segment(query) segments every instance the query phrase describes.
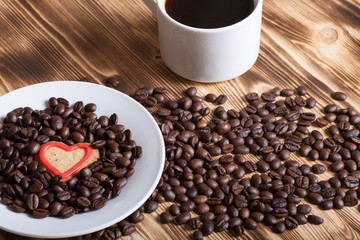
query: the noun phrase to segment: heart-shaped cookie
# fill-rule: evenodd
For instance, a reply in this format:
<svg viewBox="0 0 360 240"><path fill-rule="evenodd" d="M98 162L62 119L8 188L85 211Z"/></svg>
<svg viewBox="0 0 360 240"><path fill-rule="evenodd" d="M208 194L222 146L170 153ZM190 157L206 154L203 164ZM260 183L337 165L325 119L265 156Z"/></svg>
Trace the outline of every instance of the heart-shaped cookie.
<svg viewBox="0 0 360 240"><path fill-rule="evenodd" d="M89 145L85 143L81 143L71 146L65 144L60 142L49 142L42 146L39 152L39 157L42 164L50 171L55 175L60 175L62 178L62 180L66 179L70 177L84 167L90 164L90 160L92 160L94 155L94 151Z"/></svg>

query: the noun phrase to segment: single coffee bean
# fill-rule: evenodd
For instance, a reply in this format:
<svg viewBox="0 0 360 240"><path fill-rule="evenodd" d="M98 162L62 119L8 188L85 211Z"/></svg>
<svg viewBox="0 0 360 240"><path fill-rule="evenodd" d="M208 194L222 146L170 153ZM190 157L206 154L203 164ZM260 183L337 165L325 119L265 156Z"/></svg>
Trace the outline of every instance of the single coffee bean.
<svg viewBox="0 0 360 240"><path fill-rule="evenodd" d="M247 229L251 230L255 230L258 226L258 223L254 220L250 218L247 218L244 222L243 226Z"/></svg>
<svg viewBox="0 0 360 240"><path fill-rule="evenodd" d="M210 93L205 96L205 100L209 102L215 102L217 98L216 95L215 95L211 93Z"/></svg>
<svg viewBox="0 0 360 240"><path fill-rule="evenodd" d="M254 92L252 92L245 95L246 100L250 102L256 100L258 100L258 93Z"/></svg>
<svg viewBox="0 0 360 240"><path fill-rule="evenodd" d="M175 220L176 224L181 225L182 225L186 223L190 220L191 216L189 212L184 212L182 213L177 216L176 216Z"/></svg>
<svg viewBox="0 0 360 240"><path fill-rule="evenodd" d="M129 223L125 224L122 228L122 233L126 236L130 235L136 231L136 227L135 224Z"/></svg>
<svg viewBox="0 0 360 240"><path fill-rule="evenodd" d="M285 89L281 90L281 91L280 95L286 97L288 97L294 95L294 90L290 89Z"/></svg>
<svg viewBox="0 0 360 240"><path fill-rule="evenodd" d="M61 201L66 201L70 199L71 197L70 193L67 191L61 191L57 193L57 198Z"/></svg>
<svg viewBox="0 0 360 240"><path fill-rule="evenodd" d="M297 221L297 223L300 225L307 223L307 219L305 215L301 214L297 214L292 217Z"/></svg>
<svg viewBox="0 0 360 240"><path fill-rule="evenodd" d="M165 224L170 223L173 219L172 215L171 214L167 212L163 212L160 216L160 219L161 223Z"/></svg>
<svg viewBox="0 0 360 240"><path fill-rule="evenodd" d="M325 172L326 170L325 166L320 164L316 164L314 165L313 165L311 169L312 169L313 173L317 174L321 174Z"/></svg>
<svg viewBox="0 0 360 240"><path fill-rule="evenodd" d="M296 219L292 217L288 216L290 217L286 217L284 223L287 229L293 229L297 228L299 224L298 223Z"/></svg>
<svg viewBox="0 0 360 240"><path fill-rule="evenodd" d="M308 198L309 202L317 205L321 204L323 200L323 196L322 198L321 194L314 192L309 193L307 196L307 200Z"/></svg>
<svg viewBox="0 0 360 240"><path fill-rule="evenodd" d="M75 209L73 207L69 206L65 207L60 211L60 213L61 217L66 218L68 218L74 215L75 213Z"/></svg>
<svg viewBox="0 0 360 240"><path fill-rule="evenodd" d="M202 236L204 236L202 232L203 231L198 230L194 232L193 235L193 239L196 240L203 240L204 237Z"/></svg>
<svg viewBox="0 0 360 240"><path fill-rule="evenodd" d="M321 205L322 209L325 210L329 210L333 208L333 200L331 200L327 199L329 200L324 200L322 204Z"/></svg>
<svg viewBox="0 0 360 240"><path fill-rule="evenodd" d="M45 218L49 216L50 214L50 212L49 211L45 209L38 208L36 209L32 212L32 215L36 218Z"/></svg>
<svg viewBox="0 0 360 240"><path fill-rule="evenodd" d="M301 204L297 206L297 211L298 213L306 215L310 213L312 209L310 205L306 204Z"/></svg>
<svg viewBox="0 0 360 240"><path fill-rule="evenodd" d="M346 206L354 206L358 204L358 200L357 196L347 195L343 198L344 204Z"/></svg>
<svg viewBox="0 0 360 240"><path fill-rule="evenodd" d="M284 222L280 222L276 223L273 227L273 231L276 233L283 233L286 229L286 224L285 226Z"/></svg>
<svg viewBox="0 0 360 240"><path fill-rule="evenodd" d="M185 92L188 97L191 97L196 95L197 93L197 89L195 87L191 87L187 89L186 90Z"/></svg>
<svg viewBox="0 0 360 240"><path fill-rule="evenodd" d="M37 194L30 194L27 199L26 202L26 204L29 210L35 210L39 205L39 198Z"/></svg>
<svg viewBox="0 0 360 240"><path fill-rule="evenodd" d="M146 213L150 213L156 211L157 207L158 207L158 203L157 202L152 200L153 201L147 201L145 204L145 211Z"/></svg>
<svg viewBox="0 0 360 240"><path fill-rule="evenodd" d="M348 176L343 179L342 180L342 181L346 187L351 188L353 188L359 186L359 179L356 178L352 176Z"/></svg>
<svg viewBox="0 0 360 240"><path fill-rule="evenodd" d="M344 203L342 196L335 196L333 200L333 202L334 208L338 209L342 209L343 208L345 204Z"/></svg>
<svg viewBox="0 0 360 240"><path fill-rule="evenodd" d="M97 210L104 207L107 203L107 200L103 197L99 197L101 198L95 199L92 203L92 207L96 210Z"/></svg>
<svg viewBox="0 0 360 240"><path fill-rule="evenodd" d="M191 218L188 223L189 223L190 227L193 229L199 229L201 226L201 221L197 218Z"/></svg>
<svg viewBox="0 0 360 240"><path fill-rule="evenodd" d="M274 94L265 92L266 93L262 93L261 96L262 99L267 102L272 102L276 100L276 96Z"/></svg>
<svg viewBox="0 0 360 240"><path fill-rule="evenodd" d="M347 97L344 93L340 92L333 92L332 94L331 92L331 97L336 100L341 101L347 100L346 99Z"/></svg>
<svg viewBox="0 0 360 240"><path fill-rule="evenodd" d="M221 104L223 104L227 102L228 98L226 95L222 94L218 96L216 100L216 103Z"/></svg>
<svg viewBox="0 0 360 240"><path fill-rule="evenodd" d="M302 96L306 95L307 91L305 87L303 86L298 86L296 89L297 94L301 96Z"/></svg>
<svg viewBox="0 0 360 240"><path fill-rule="evenodd" d="M313 224L318 225L322 224L324 221L324 219L318 216L314 215L308 215L308 219L307 217L308 222Z"/></svg>
<svg viewBox="0 0 360 240"><path fill-rule="evenodd" d="M264 217L264 223L269 226L272 226L276 224L277 222L277 220L275 216L271 214L266 214Z"/></svg>
<svg viewBox="0 0 360 240"><path fill-rule="evenodd" d="M205 222L204 222L201 228L201 232L202 232L204 236L207 236L211 234L214 230L214 222L212 221L207 221Z"/></svg>

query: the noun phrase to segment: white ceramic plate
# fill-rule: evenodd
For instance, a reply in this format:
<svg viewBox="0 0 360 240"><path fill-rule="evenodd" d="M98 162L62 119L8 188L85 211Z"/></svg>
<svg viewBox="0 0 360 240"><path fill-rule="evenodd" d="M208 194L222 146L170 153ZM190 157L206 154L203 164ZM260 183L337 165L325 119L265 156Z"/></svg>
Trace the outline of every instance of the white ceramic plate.
<svg viewBox="0 0 360 240"><path fill-rule="evenodd" d="M156 122L148 111L133 99L122 93L113 89L96 84L83 82L67 81L57 81L37 84L15 90L0 97L0 116L1 120L10 111L18 107L23 107L28 106L34 109L44 109L46 101L51 97L62 97L67 99L72 105L77 101L82 101L85 103L97 103L97 116L105 115L109 116L116 112L119 118L119 122L132 131L134 140L143 148L143 157L137 161L134 174L129 178L127 183L119 196L109 201L106 206L99 210L80 214L76 214L72 217L65 219L50 217L42 219L36 219L24 213L16 213L8 209L6 205L0 204L0 229L21 235L33 237L48 238L56 238L76 236L93 232L107 227L125 218L141 206L151 194L154 190L161 176L165 159L165 149L162 136Z"/></svg>

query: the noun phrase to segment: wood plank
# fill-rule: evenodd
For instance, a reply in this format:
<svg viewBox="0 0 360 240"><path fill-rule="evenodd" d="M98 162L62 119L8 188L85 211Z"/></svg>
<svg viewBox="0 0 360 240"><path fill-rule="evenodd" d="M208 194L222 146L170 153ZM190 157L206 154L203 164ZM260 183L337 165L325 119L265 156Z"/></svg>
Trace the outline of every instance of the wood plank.
<svg viewBox="0 0 360 240"><path fill-rule="evenodd" d="M269 0L264 1L260 56L253 68L241 76L226 82L214 84L197 83L182 78L171 72L162 61L159 51L156 20L141 0L70 1L22 0L5 0L0 2L0 94L4 94L18 88L39 82L63 80L84 80L102 84L106 77L119 75L122 81L119 90L130 93L142 86L164 86L170 91L166 94L170 98L179 97L188 86L197 86L199 95L204 96L210 92L217 94L227 94L231 100L224 105L227 109L240 109L246 105L244 94L251 92L264 92L276 86L282 88L294 88L299 85L307 86L309 96L313 96L318 100L318 105L314 112L318 115L322 114L321 108L332 101L328 93L335 91L345 91L349 99L342 103L337 103L342 107L352 106L360 110L359 94L360 86L360 2L356 0L326 0L303 1ZM243 239L360 239L360 220L358 207L324 211L313 205L313 213L320 215L326 220L320 227L309 224L281 234L274 234L269 227L262 225L255 231L246 231ZM146 214L144 221L137 225L138 231L126 239L190 239L192 232L187 226L163 225L159 223L158 216L169 207L171 203L163 203L155 213ZM31 239L0 231L0 240ZM214 233L206 239L234 239L230 233ZM311 165L315 163L293 156L297 160ZM321 179L328 179L333 173L321 174ZM249 155L247 159L257 161L257 157Z"/></svg>

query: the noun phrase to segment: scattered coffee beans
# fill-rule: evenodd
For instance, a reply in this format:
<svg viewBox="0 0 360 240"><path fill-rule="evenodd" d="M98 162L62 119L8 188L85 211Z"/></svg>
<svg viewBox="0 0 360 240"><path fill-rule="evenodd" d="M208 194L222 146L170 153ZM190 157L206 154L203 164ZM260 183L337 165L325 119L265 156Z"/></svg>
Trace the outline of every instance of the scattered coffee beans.
<svg viewBox="0 0 360 240"><path fill-rule="evenodd" d="M261 94L253 92L244 96L248 104L242 109L225 109L221 104L232 100L224 95L207 94L203 99L193 87L186 90L185 95L177 100L165 98L166 90L162 88L142 88L136 91L133 97L149 109L153 114L163 135L166 148L166 159L164 172L157 188L146 203L136 212L153 212L157 207L155 201L159 203L166 201L175 202L168 210L160 215L160 223L188 224L194 231L192 235L194 239L201 239L215 231L219 232L228 230L235 236L243 235L244 231L256 229L261 222L267 225L277 234L307 223L318 224L323 222L322 218L311 214L312 205L300 202L303 198L325 210L334 208L339 209L356 204L360 174L359 130L360 115L351 108L343 109L334 104L327 105L324 109L324 116L317 116L308 110L316 106L316 99L309 97L305 87L299 86L295 90L275 88ZM112 239L107 232L118 230L124 235L128 235L136 230L134 223L142 220L135 221L132 216L115 225L91 235L90 237ZM22 212L24 204L34 207L37 203L35 198L25 203L9 201L6 197L1 200L6 204L13 204L15 209ZM316 162L310 165L302 164L290 159L294 153ZM328 169L334 171L336 175L327 181L320 181L316 175L324 173ZM323 128L330 135L324 135L319 131L309 131L311 125ZM50 212L59 212L63 207L61 203L50 207ZM116 79L106 79L106 85L116 88L117 84ZM344 94L335 93L331 96L337 100L345 100ZM250 153L261 157L257 162L247 157ZM3 190L11 196L17 190L4 187ZM7 148L9 143L1 140L0 147ZM9 114L8 121L15 121L13 114ZM200 217L190 217L193 210ZM39 187L35 185L32 189L36 192ZM87 195L87 191L82 188L82 192ZM319 165L318 160L326 161ZM24 184L32 183L24 180Z"/></svg>

